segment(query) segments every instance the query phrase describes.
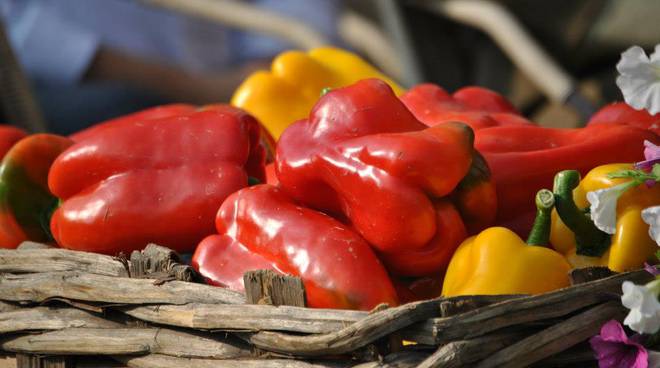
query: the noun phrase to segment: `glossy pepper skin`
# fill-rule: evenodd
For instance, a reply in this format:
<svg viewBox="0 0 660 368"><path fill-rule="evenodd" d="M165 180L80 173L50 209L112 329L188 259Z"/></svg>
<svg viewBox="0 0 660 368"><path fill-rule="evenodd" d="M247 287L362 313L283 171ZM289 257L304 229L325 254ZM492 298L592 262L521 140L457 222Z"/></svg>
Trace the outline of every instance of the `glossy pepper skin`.
<svg viewBox="0 0 660 368"><path fill-rule="evenodd" d="M29 240L43 242L49 242L51 238L48 229L50 214L57 204L57 198L51 194L48 188L48 173L51 165L58 155L74 143L65 137L49 134L35 134L22 139L11 148L4 157L0 166L0 248L16 248L22 241Z"/></svg>
<svg viewBox="0 0 660 368"><path fill-rule="evenodd" d="M27 136L27 133L21 129L12 126L6 125L0 125L0 160L4 156L15 143Z"/></svg>
<svg viewBox="0 0 660 368"><path fill-rule="evenodd" d="M309 117L290 126L281 137L277 147L276 170L280 185L287 193L303 204L325 211L348 223L378 251L388 269L395 274L410 276L421 276L440 272L447 264L454 250L467 235L460 210L475 208L466 204L457 205L452 196L473 165L472 129L461 123L443 124L433 127L427 127L416 119L396 97L392 90L383 81L368 79L347 87L333 90L321 98L312 111ZM478 210L492 213L493 199L483 200L484 208ZM467 189L458 200L466 200L471 196ZM479 190L471 192L476 196L485 194Z"/></svg>
<svg viewBox="0 0 660 368"><path fill-rule="evenodd" d="M614 124L635 126L640 128L647 129L660 136L660 113L652 115L646 110L636 110L624 102L615 102L604 107L591 117L588 123L588 126L606 124Z"/></svg>
<svg viewBox="0 0 660 368"><path fill-rule="evenodd" d="M495 126L510 125L527 125L532 123L520 115L510 102L500 95L490 90L479 87L464 87L452 94L447 93L443 88L433 84L421 84L414 87L400 97L404 104L420 121L429 126L455 121L465 122L475 131L481 129Z"/></svg>
<svg viewBox="0 0 660 368"><path fill-rule="evenodd" d="M581 211L589 206L586 196L587 192L608 188L628 181L628 179L609 179L608 174L616 171L634 169L632 164L609 164L597 167L592 170L580 181L577 172L564 172L558 174L556 181L565 180L571 180L569 185L564 191L572 191L572 199L579 213L570 214L567 210L563 216L582 216L582 220L593 228L573 231L562 220L557 213L561 208L553 213L552 231L550 240L554 248L564 254L573 267L600 266L606 266L615 272L623 272L641 268L657 251L657 245L648 234L648 225L642 220L641 212L644 208L660 205L660 189L657 185L650 188L644 185L640 185L623 193L617 202L617 218L615 234L610 236L598 230L590 219ZM576 234L581 234L584 239L579 247L576 239ZM604 241L603 248L600 252L594 248ZM568 175L572 178L563 178ZM559 190L555 185L555 191Z"/></svg>
<svg viewBox="0 0 660 368"><path fill-rule="evenodd" d="M77 132L70 135L69 138L77 142L81 141L99 134L103 134L103 131L115 125L121 125L131 121L145 121L157 119L188 114L192 113L198 109L196 106L187 104L169 104L145 109L140 111L104 121Z"/></svg>
<svg viewBox="0 0 660 368"><path fill-rule="evenodd" d="M527 243L512 231L502 227L493 227L465 240L454 254L444 279L442 295L446 297L462 295L527 294L538 294L569 286L569 276L570 266L561 254L546 247L550 224L550 215L553 203L553 194L549 191L540 191L536 198L538 209L537 220Z"/></svg>
<svg viewBox="0 0 660 368"><path fill-rule="evenodd" d="M58 244L66 248L112 254L140 249L151 241L183 252L192 250L203 237L213 232L213 220L218 207L228 195L248 184L248 175L264 181L264 149L259 143L260 127L255 119L241 110L228 106L217 106L200 111L150 120L125 120L106 127L72 146L58 157L52 165L48 179L49 189L63 202L51 218L51 231Z"/></svg>
<svg viewBox="0 0 660 368"><path fill-rule="evenodd" d="M231 104L246 110L257 118L277 140L285 128L295 121L307 116L324 88L336 88L346 86L367 78L376 78L386 81L399 95L404 91L401 87L358 56L348 51L330 47L321 47L306 52L296 51L288 51L279 55L273 60L270 71L257 71L246 79L235 92L231 100Z"/></svg>
<svg viewBox="0 0 660 368"><path fill-rule="evenodd" d="M272 269L276 271L301 277L305 286L309 307L321 308L359 309L368 310L383 302L395 307L398 303L397 296L387 273L378 259L367 243L351 229L325 214L299 206L279 189L270 185L258 185L243 189L231 195L222 205L217 215L216 224L219 235L211 235L201 242L193 256L193 266L212 283L239 290L243 290L243 274L247 271L257 269Z"/></svg>
<svg viewBox="0 0 660 368"><path fill-rule="evenodd" d="M526 126L504 126L482 129L475 132L475 148L485 156L496 186L498 202L497 224L510 228L520 234L526 233L530 228L535 212L532 199L539 189L552 187L554 175L561 170L575 169L584 174L595 167L612 162L634 162L644 160L643 153L638 149L646 139L655 143L660 142L659 136L650 131L632 126L620 125L596 125L585 128L571 129L559 129L525 125Z"/></svg>

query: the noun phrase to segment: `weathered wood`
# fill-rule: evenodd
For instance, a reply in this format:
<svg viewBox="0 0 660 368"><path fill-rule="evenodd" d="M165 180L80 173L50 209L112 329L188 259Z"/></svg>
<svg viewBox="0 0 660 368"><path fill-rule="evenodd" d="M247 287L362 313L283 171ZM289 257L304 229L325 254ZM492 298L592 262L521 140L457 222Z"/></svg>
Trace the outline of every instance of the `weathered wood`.
<svg viewBox="0 0 660 368"><path fill-rule="evenodd" d="M183 305L134 306L119 308L125 313L135 318L146 321L165 325L210 330L262 330L285 331L309 333L324 333L336 331L366 317L369 313L360 311L301 308L300 307L259 305L230 305L208 304L187 304Z"/></svg>
<svg viewBox="0 0 660 368"><path fill-rule="evenodd" d="M478 295L476 296L460 296L447 298L440 303L441 317L447 317L463 313L489 305L523 297L526 295Z"/></svg>
<svg viewBox="0 0 660 368"><path fill-rule="evenodd" d="M34 335L27 335L6 337L1 340L0 344L2 350L15 352L66 355L114 355L155 353L180 357L199 358L228 359L251 356L252 351L241 342L228 336L223 338L201 333L191 333L161 328L129 328L109 329L71 328Z"/></svg>
<svg viewBox="0 0 660 368"><path fill-rule="evenodd" d="M410 352L400 352L389 354L378 361L364 363L353 366L352 368L412 368L416 367L430 355L428 353L412 351Z"/></svg>
<svg viewBox="0 0 660 368"><path fill-rule="evenodd" d="M317 363L317 364L297 360L281 359L265 359L261 360L257 359L225 360L194 359L180 358L156 354L141 356L115 356L114 358L133 368L215 368L219 367L228 368L319 368L346 367L346 365L328 364Z"/></svg>
<svg viewBox="0 0 660 368"><path fill-rule="evenodd" d="M622 318L625 314L624 307L617 301L611 301L599 305L548 328L536 334L530 336L494 354L481 362L477 367L481 368L500 367L515 367L526 366L569 348L581 342L598 333L603 323L614 318Z"/></svg>
<svg viewBox="0 0 660 368"><path fill-rule="evenodd" d="M643 270L616 275L608 278L570 287L553 292L511 300L487 306L453 317L432 319L412 326L401 332L404 338L431 345L436 345L451 341L468 339L485 334L506 327L554 318L562 317L570 313L589 306L618 297L621 293L621 283L625 280L631 280L640 283L648 282L653 277L647 272Z"/></svg>
<svg viewBox="0 0 660 368"><path fill-rule="evenodd" d="M279 306L284 305L306 307L305 289L301 279L293 276L277 274L271 270L255 270L244 273L244 283L245 287L247 304L263 304Z"/></svg>
<svg viewBox="0 0 660 368"><path fill-rule="evenodd" d="M0 334L25 331L46 330L57 330L67 328L121 328L122 325L85 311L72 308L61 308L35 307L0 313Z"/></svg>
<svg viewBox="0 0 660 368"><path fill-rule="evenodd" d="M257 333L250 337L249 341L257 347L264 350L306 356L317 356L348 353L413 323L430 318L439 314L439 299L410 303L394 308L390 308L370 315L338 331L325 334L306 336L298 336L266 331Z"/></svg>
<svg viewBox="0 0 660 368"><path fill-rule="evenodd" d="M15 303L0 301L0 313L12 311L21 309L23 308L19 305Z"/></svg>
<svg viewBox="0 0 660 368"><path fill-rule="evenodd" d="M569 273L569 277L572 285L576 285L584 283L602 279L615 275L616 273L612 271L607 267L588 267L584 268L574 269Z"/></svg>
<svg viewBox="0 0 660 368"><path fill-rule="evenodd" d="M39 249L27 248L29 249L0 249L0 272L7 273L34 273L66 271L79 271L102 275L120 277L128 277L128 272L122 263L112 257L94 253L75 251L55 248Z"/></svg>
<svg viewBox="0 0 660 368"><path fill-rule="evenodd" d="M142 251L133 251L130 256L129 265L130 276L134 278L145 278L168 279L192 282L201 280L199 276L192 267L183 263L179 255L174 250L151 243L146 246Z"/></svg>
<svg viewBox="0 0 660 368"><path fill-rule="evenodd" d="M45 357L33 355L17 353L16 356L16 367L19 368L75 368L76 365L72 357L52 356Z"/></svg>
<svg viewBox="0 0 660 368"><path fill-rule="evenodd" d="M245 303L243 294L226 289L212 286L178 281L174 281L159 285L154 285L154 280L104 276L81 272L69 271L67 272L49 272L17 275L11 274L0 275L0 299L10 301L25 301L40 302L54 297L96 302L126 304L184 304L197 302L201 303L240 304Z"/></svg>
<svg viewBox="0 0 660 368"><path fill-rule="evenodd" d="M66 365L63 367L78 368L126 368L126 365L108 357L100 356L78 356L74 357L52 356L34 356L39 357L41 365L36 367L42 367L57 368L51 364L60 364L58 361L64 360L71 365ZM20 353L10 357L0 358L0 368L17 368L17 361L16 356L22 355L29 356Z"/></svg>
<svg viewBox="0 0 660 368"><path fill-rule="evenodd" d="M30 241L24 241L16 248L19 250L41 249L55 249L55 247L51 245L43 243L36 242Z"/></svg>
<svg viewBox="0 0 660 368"><path fill-rule="evenodd" d="M564 367L568 366L573 367L597 367L597 363L594 352L589 343L586 341L571 348L551 356L533 364L532 367L537 368L547 368Z"/></svg>
<svg viewBox="0 0 660 368"><path fill-rule="evenodd" d="M530 333L527 331L519 331L514 330L508 331L497 332L467 340L461 340L452 342L442 346L438 350L416 367L420 368L439 368L437 367L450 368L465 367L483 359L523 338Z"/></svg>

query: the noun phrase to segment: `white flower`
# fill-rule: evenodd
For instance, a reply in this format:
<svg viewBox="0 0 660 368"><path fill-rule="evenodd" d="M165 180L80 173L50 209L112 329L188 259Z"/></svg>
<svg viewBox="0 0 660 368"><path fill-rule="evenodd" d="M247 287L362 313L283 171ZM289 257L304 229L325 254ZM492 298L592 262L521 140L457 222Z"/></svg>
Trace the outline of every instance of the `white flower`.
<svg viewBox="0 0 660 368"><path fill-rule="evenodd" d="M641 213L642 218L649 226L649 234L652 239L660 246L660 206L655 206L644 209Z"/></svg>
<svg viewBox="0 0 660 368"><path fill-rule="evenodd" d="M651 334L656 332L660 327L660 303L653 287L648 286L659 281L654 281L647 285L637 285L629 281L624 281L622 285L623 294L621 298L622 304L627 308L631 310L625 319L624 324L628 326L633 330L639 333L644 333Z"/></svg>
<svg viewBox="0 0 660 368"><path fill-rule="evenodd" d="M616 67L620 74L616 82L622 93L627 104L638 110L645 109L652 115L660 112L660 44L655 46L655 51L648 57L640 46L634 46L622 53L621 58Z"/></svg>
<svg viewBox="0 0 660 368"><path fill-rule="evenodd" d="M609 234L614 234L616 229L616 224L617 218L616 211L618 198L632 185L629 182L604 189L593 191L587 193L587 199L591 205L590 212L592 220L598 229Z"/></svg>

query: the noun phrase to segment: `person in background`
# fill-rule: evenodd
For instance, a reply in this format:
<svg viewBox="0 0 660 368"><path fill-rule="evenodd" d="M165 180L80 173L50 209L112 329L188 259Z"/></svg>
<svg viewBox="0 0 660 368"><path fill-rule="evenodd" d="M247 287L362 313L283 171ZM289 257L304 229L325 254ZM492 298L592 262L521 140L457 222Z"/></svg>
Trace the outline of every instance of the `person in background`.
<svg viewBox="0 0 660 368"><path fill-rule="evenodd" d="M294 46L266 36L233 30L212 22L160 9L137 0L0 0L0 14L14 50L24 70L30 79L51 131L62 134L71 133L99 121L154 105L172 102L186 102L200 104L228 101L234 89L253 69L267 67L271 57ZM298 19L315 28L332 41L337 42L337 19L341 10L341 2L332 0L254 0L252 4Z"/></svg>

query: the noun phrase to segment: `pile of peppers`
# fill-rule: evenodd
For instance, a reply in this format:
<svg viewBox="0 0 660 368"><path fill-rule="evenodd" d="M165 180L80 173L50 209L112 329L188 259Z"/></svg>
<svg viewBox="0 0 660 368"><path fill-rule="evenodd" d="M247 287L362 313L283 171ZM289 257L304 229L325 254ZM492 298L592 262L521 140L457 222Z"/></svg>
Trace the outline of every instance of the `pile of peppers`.
<svg viewBox="0 0 660 368"><path fill-rule="evenodd" d="M656 248L638 215L641 207L660 203L660 186L632 190L619 200L617 234L607 237L595 230L587 215L586 192L613 186L621 181L608 178L607 173L644 158L640 149L644 141L659 143L659 118L618 103L603 108L581 129L556 129L540 127L523 117L503 96L483 88L467 87L450 94L435 84L423 84L406 91L356 55L331 47L303 52L287 52L274 59L271 70L254 73L238 88L230 105L197 106L178 104L157 107L103 122L67 137L48 134L28 135L10 127L0 133L0 247L14 248L25 240L49 242L65 248L110 254L127 253L153 242L184 252L193 252L192 265L212 284L242 291L244 272L260 268L302 277L310 307L369 310L383 303L390 305L441 295L541 293L567 286L570 268L599 264L617 271L639 268Z"/></svg>

